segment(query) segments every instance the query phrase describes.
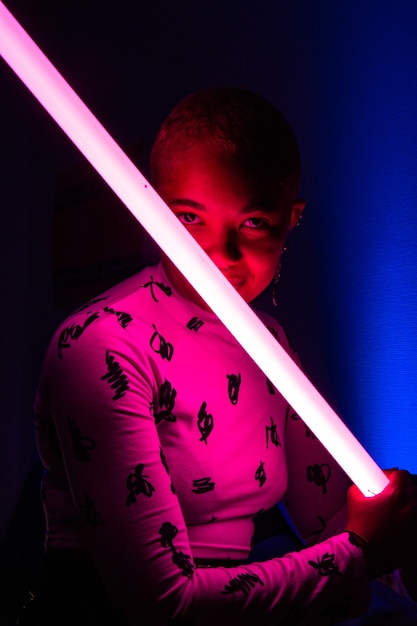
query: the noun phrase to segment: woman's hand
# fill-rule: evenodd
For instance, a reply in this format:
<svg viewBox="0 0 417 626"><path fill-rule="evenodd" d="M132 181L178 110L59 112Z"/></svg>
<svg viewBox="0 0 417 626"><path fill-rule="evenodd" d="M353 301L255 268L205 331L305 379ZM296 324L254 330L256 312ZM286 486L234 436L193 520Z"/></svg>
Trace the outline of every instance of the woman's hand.
<svg viewBox="0 0 417 626"><path fill-rule="evenodd" d="M347 498L348 512L347 530L355 535L363 549L371 577L391 572L397 568L404 568L405 576L417 574L417 486L413 484L410 473L404 470L394 470L386 472L390 481L386 488L378 495L371 497L365 497L355 485L349 489Z"/></svg>

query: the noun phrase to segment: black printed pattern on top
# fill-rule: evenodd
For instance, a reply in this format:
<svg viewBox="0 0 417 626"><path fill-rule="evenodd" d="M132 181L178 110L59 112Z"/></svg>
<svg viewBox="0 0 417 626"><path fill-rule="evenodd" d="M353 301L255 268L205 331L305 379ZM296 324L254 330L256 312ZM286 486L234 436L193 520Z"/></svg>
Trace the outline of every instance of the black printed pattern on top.
<svg viewBox="0 0 417 626"><path fill-rule="evenodd" d="M331 470L328 464L316 464L312 465L307 465L307 480L322 488L323 495L327 493L327 483L330 479L331 475Z"/></svg>
<svg viewBox="0 0 417 626"><path fill-rule="evenodd" d="M323 532L327 526L326 522L325 522L324 518L319 515L318 514L317 518L320 525L317 529L312 531L312 535L320 536Z"/></svg>
<svg viewBox="0 0 417 626"><path fill-rule="evenodd" d="M118 322L123 329L126 329L128 325L132 322L132 318L133 319L131 315L125 312L119 311L115 311L113 308L109 307L104 307L103 310L108 313L112 314L116 316Z"/></svg>
<svg viewBox="0 0 417 626"><path fill-rule="evenodd" d="M170 475L169 468L165 455L162 448L160 448L160 456L161 462L166 471L168 475ZM171 491L175 496L175 488L171 480Z"/></svg>
<svg viewBox="0 0 417 626"><path fill-rule="evenodd" d="M187 328L196 332L203 326L204 322L203 320L202 320L197 317L193 317L187 322L186 327Z"/></svg>
<svg viewBox="0 0 417 626"><path fill-rule="evenodd" d="M282 447L281 441L277 430L277 426L274 421L272 417L270 417L270 426L266 426L266 446L268 449L270 440L272 444L277 447Z"/></svg>
<svg viewBox="0 0 417 626"><path fill-rule="evenodd" d="M291 420L296 421L300 421L303 423L305 430L305 434L307 438L310 438L314 440L316 439L316 437L309 427L305 424L295 411L289 406L287 407L286 418L286 428L287 430L288 422Z"/></svg>
<svg viewBox="0 0 417 626"><path fill-rule="evenodd" d="M316 561L309 560L308 563L315 569L316 569L320 576L334 576L332 575L340 576L341 574L339 568L335 563L335 555L326 552L322 557L318 557Z"/></svg>
<svg viewBox="0 0 417 626"><path fill-rule="evenodd" d="M238 404L238 399L241 382L241 375L240 373L236 375L234 374L226 375L228 382L228 395L230 402L234 405Z"/></svg>
<svg viewBox="0 0 417 626"><path fill-rule="evenodd" d="M259 486L262 487L265 483L267 478L266 477L266 473L264 467L264 462L261 461L255 473L255 480L259 482Z"/></svg>
<svg viewBox="0 0 417 626"><path fill-rule="evenodd" d="M155 424L157 425L164 420L171 422L176 422L176 416L173 412L177 393L176 389L172 387L171 383L166 378L159 390L159 399L156 410L154 404L151 405L151 409L155 420Z"/></svg>
<svg viewBox="0 0 417 626"><path fill-rule="evenodd" d="M107 381L111 388L115 390L112 400L117 400L123 397L129 389L129 382L127 377L124 373L119 363L111 353L107 350L106 357L107 373L102 376L101 380Z"/></svg>
<svg viewBox="0 0 417 626"><path fill-rule="evenodd" d="M248 596L251 590L257 585L265 586L263 582L258 575L254 574L244 573L235 577L230 580L228 585L226 585L221 593L224 594L231 594L241 592L244 596Z"/></svg>
<svg viewBox="0 0 417 626"><path fill-rule="evenodd" d="M198 428L200 432L201 436L200 440L207 444L208 438L212 431L214 427L214 420L212 415L206 411L207 404L204 400L198 412L197 422Z"/></svg>
<svg viewBox="0 0 417 626"><path fill-rule="evenodd" d="M67 327L62 330L58 339L58 357L62 360L64 355L63 350L70 348L72 344L72 342L80 338L84 332L99 316L99 312L94 312L85 320L83 325L73 323L71 326Z"/></svg>
<svg viewBox="0 0 417 626"><path fill-rule="evenodd" d="M174 539L178 533L178 529L174 525L169 522L164 522L159 531L161 538L161 545L164 547L169 547L172 553L172 560L174 564L178 566L178 568L182 570L184 576L190 578L194 573L195 566L192 564L190 555L186 555L181 551L177 551L174 545Z"/></svg>
<svg viewBox="0 0 417 626"><path fill-rule="evenodd" d="M148 476L143 474L144 468L144 464L140 463L135 467L134 471L128 475L126 482L126 486L129 492L126 502L127 507L137 502L136 496L141 494L149 498L151 497L155 491L154 486L147 480Z"/></svg>
<svg viewBox="0 0 417 626"><path fill-rule="evenodd" d="M80 507L82 517L87 525L96 528L104 525L103 519L97 510L95 506L95 500L89 496L85 491L84 494L84 503Z"/></svg>
<svg viewBox="0 0 417 626"><path fill-rule="evenodd" d="M90 452L96 448L96 442L90 437L83 435L79 428L77 426L75 419L71 418L67 415L67 420L70 432L73 442L73 447L75 456L78 461L83 462L91 462L91 457Z"/></svg>
<svg viewBox="0 0 417 626"><path fill-rule="evenodd" d="M157 330L155 325L153 323L154 332L150 340L150 345L153 351L161 356L162 359L166 359L167 361L171 361L173 355L174 349L173 345L167 341L165 339Z"/></svg>
<svg viewBox="0 0 417 626"><path fill-rule="evenodd" d="M155 302L159 302L156 293L156 287L163 293L170 298L172 292L171 287L166 285L161 282L155 281L151 275L150 281L142 285L143 288L149 288L152 298Z"/></svg>
<svg viewBox="0 0 417 626"><path fill-rule="evenodd" d="M199 479L193 480L193 490L192 488L193 493L200 494L206 493L214 490L215 484L211 479L211 477L205 477Z"/></svg>
<svg viewBox="0 0 417 626"><path fill-rule="evenodd" d="M266 384L268 392L271 395L275 395L275 388L271 381L267 378L266 379Z"/></svg>

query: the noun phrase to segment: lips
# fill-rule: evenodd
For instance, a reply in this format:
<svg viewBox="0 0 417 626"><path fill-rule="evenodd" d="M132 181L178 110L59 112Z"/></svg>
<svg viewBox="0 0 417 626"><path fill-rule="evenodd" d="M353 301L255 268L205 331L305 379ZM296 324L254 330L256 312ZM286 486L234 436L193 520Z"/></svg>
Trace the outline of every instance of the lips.
<svg viewBox="0 0 417 626"><path fill-rule="evenodd" d="M230 276L226 274L225 277L226 275L227 280L231 283L233 287L238 288L242 286L245 282L246 278L242 276Z"/></svg>

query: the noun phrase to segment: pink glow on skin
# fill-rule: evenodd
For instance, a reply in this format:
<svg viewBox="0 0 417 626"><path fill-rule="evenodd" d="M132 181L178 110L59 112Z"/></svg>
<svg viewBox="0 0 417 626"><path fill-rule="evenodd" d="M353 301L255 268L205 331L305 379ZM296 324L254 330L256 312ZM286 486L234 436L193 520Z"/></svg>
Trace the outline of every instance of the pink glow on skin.
<svg viewBox="0 0 417 626"><path fill-rule="evenodd" d="M224 276L123 152L2 3L0 1L0 53L13 70L103 178L211 309L219 318L327 449L365 496L373 495L383 490L389 480L366 451L271 334Z"/></svg>

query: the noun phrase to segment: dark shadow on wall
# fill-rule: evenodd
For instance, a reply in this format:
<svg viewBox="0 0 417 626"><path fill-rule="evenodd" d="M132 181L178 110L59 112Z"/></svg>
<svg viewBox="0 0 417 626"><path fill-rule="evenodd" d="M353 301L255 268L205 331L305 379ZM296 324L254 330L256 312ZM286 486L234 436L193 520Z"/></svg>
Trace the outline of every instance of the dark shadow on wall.
<svg viewBox="0 0 417 626"><path fill-rule="evenodd" d="M24 485L8 527L0 546L0 626L8 626L16 623L17 616L21 608L30 597L30 593L36 591L39 574L40 562L43 550L45 527L40 491L41 478L43 469L39 461L33 467Z"/></svg>

